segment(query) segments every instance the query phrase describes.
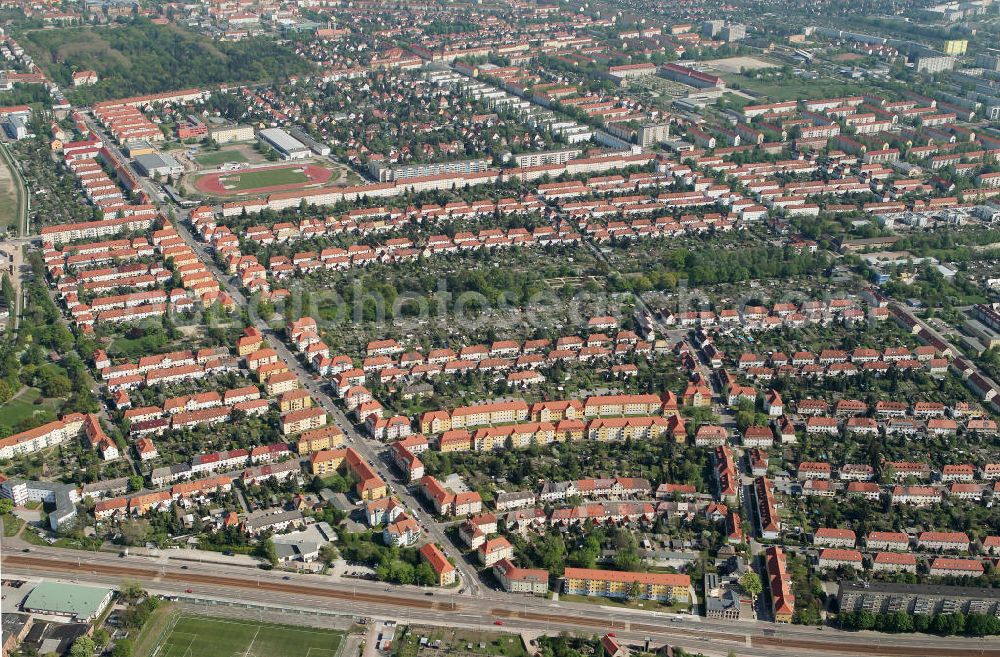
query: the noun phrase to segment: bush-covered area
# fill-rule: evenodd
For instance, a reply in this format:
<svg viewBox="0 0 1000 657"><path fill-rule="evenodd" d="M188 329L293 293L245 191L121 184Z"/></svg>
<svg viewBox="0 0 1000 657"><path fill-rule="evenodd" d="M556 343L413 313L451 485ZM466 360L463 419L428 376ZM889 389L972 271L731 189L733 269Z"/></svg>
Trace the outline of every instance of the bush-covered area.
<svg viewBox="0 0 1000 657"><path fill-rule="evenodd" d="M940 614L932 617L925 615L911 615L902 611L889 614L877 614L867 611L843 612L838 618L842 627L849 630L873 630L893 633L926 632L944 635L963 635L980 637L1000 633L1000 620L993 616L981 614L965 614L961 612L950 614Z"/></svg>
<svg viewBox="0 0 1000 657"><path fill-rule="evenodd" d="M309 72L311 66L286 47L264 38L255 38L235 43L215 43L177 26L154 24L143 18L128 23L104 28L83 27L78 29L36 30L24 35L23 44L35 61L63 88L72 89L69 94L74 104L83 105L106 99L148 94L193 87L205 87L223 83L278 80ZM95 70L100 82L91 86L72 88L71 73L80 70Z"/></svg>
<svg viewBox="0 0 1000 657"><path fill-rule="evenodd" d="M62 321L59 311L46 290L44 276L44 266L38 253L33 251L27 259L35 276L25 284L26 303L23 310L21 327L16 339L0 340L0 406L10 400L25 386L39 390L41 395L34 395L41 412L28 414L13 426L7 426L0 420L0 437L35 427L68 412L96 412L99 406L91 387L92 381L84 361L77 350L74 336ZM60 401L54 414L45 404L43 397Z"/></svg>
<svg viewBox="0 0 1000 657"><path fill-rule="evenodd" d="M381 542L381 535L375 532L351 533L340 529L338 545L342 556L349 562L363 563L375 569L376 580L401 584L434 585L437 580L430 565L420 557L418 549L413 547L388 547Z"/></svg>

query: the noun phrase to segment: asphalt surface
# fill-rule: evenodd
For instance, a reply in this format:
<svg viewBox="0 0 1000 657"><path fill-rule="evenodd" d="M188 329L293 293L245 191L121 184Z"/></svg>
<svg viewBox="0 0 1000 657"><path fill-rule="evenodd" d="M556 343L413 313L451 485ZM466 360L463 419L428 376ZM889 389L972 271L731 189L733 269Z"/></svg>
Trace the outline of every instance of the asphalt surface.
<svg viewBox="0 0 1000 657"><path fill-rule="evenodd" d="M152 591L163 594L276 606L299 607L421 624L488 628L516 632L527 630L554 633L569 631L589 635L611 631L628 641L641 642L646 638L708 653L748 655L869 655L965 657L969 656L1000 657L1000 640L960 639L918 635L894 636L785 625L715 621L698 617L638 611L584 603L575 603L492 593L475 599L464 596L445 596L415 587L390 587L362 581L350 586L321 577L207 564L180 565L143 557L122 558L102 553L79 553L77 561L63 549L31 546L28 553L19 539L7 539L2 560L4 575L47 577L117 586L123 579L138 580Z"/></svg>

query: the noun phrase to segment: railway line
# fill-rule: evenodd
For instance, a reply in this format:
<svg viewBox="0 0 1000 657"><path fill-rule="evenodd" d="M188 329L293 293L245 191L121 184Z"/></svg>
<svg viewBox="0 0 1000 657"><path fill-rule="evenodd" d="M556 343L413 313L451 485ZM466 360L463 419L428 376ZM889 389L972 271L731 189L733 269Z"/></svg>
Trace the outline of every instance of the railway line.
<svg viewBox="0 0 1000 657"><path fill-rule="evenodd" d="M453 600L432 599L419 593L359 591L354 588L310 585L267 577L227 575L134 564L95 561L79 564L69 560L30 554L6 554L0 559L5 572L18 571L84 579L90 574L107 578L135 579L153 588L163 588L164 583L179 591L195 587L211 589L221 596L238 594L245 589L247 598L264 593L288 599L342 601L350 614L391 613L413 618L415 622L454 623L461 619L476 619L468 622L483 624L501 621L513 632L519 627L556 631L573 630L590 634L611 630L638 640L642 637L654 637L672 642L679 640L751 648L755 654L778 655L843 655L898 657L1000 657L1000 643L994 639L944 639L933 637L852 634L831 630L812 639L809 628L782 626L766 627L733 624L733 633L710 623L671 622L668 616L638 620L619 616L598 606L591 611L554 608L551 612L539 609L537 600L514 601L507 607L494 601L460 598ZM371 611L372 608L391 608L391 612Z"/></svg>
<svg viewBox="0 0 1000 657"><path fill-rule="evenodd" d="M163 571L126 565L112 566L99 563L91 563L84 566L86 571L97 574L142 580L169 581L184 585L198 585L232 587L330 598L374 604L438 611L454 611L458 608L454 602L411 599L397 596L343 589L314 587L283 581L254 580L192 572ZM45 570L54 570L81 575L81 569L74 563L20 555L3 556L2 563L4 567L21 567Z"/></svg>

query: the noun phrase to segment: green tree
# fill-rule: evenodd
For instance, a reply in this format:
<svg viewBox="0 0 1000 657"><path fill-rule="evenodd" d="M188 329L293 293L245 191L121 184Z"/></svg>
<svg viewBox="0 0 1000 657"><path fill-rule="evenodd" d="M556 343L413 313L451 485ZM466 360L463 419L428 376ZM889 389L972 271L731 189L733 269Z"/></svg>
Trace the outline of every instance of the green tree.
<svg viewBox="0 0 1000 657"><path fill-rule="evenodd" d="M93 639L85 635L77 638L73 643L69 653L70 657L92 657L96 649L96 645Z"/></svg>
<svg viewBox="0 0 1000 657"><path fill-rule="evenodd" d="M424 586L432 586L437 584L438 582L437 578L429 563L425 562L421 562L415 569L414 573L415 577L415 583Z"/></svg>
<svg viewBox="0 0 1000 657"><path fill-rule="evenodd" d="M272 539L269 536L260 540L255 551L256 556L266 559L272 567L278 565L278 557L275 545Z"/></svg>
<svg viewBox="0 0 1000 657"><path fill-rule="evenodd" d="M128 488L130 492L138 491L143 489L144 485L144 478L140 475L130 475L128 478Z"/></svg>
<svg viewBox="0 0 1000 657"><path fill-rule="evenodd" d="M132 657L133 653L133 643L128 639L122 639L117 642L111 653L111 657Z"/></svg>
<svg viewBox="0 0 1000 657"><path fill-rule="evenodd" d="M98 647L102 647L106 645L110 639L110 635L107 629L103 627L100 627L95 630L93 634L93 638L95 643Z"/></svg>
<svg viewBox="0 0 1000 657"><path fill-rule="evenodd" d="M141 583L133 580L126 580L119 586L119 590L122 596L128 601L136 601L144 597L146 593Z"/></svg>
<svg viewBox="0 0 1000 657"><path fill-rule="evenodd" d="M914 631L913 617L904 611L898 611L889 615L885 624L885 631L899 633L906 633Z"/></svg>
<svg viewBox="0 0 1000 657"><path fill-rule="evenodd" d="M947 614L939 614L933 618L930 624L930 631L944 636L960 634L964 631L965 617L961 612Z"/></svg>
<svg viewBox="0 0 1000 657"><path fill-rule="evenodd" d="M753 570L748 569L739 579L739 585L750 596L753 601L761 594L763 589L761 580L758 574Z"/></svg>
<svg viewBox="0 0 1000 657"><path fill-rule="evenodd" d="M1000 633L1000 620L994 616L974 613L967 615L965 622L965 633L971 636L986 636Z"/></svg>
<svg viewBox="0 0 1000 657"><path fill-rule="evenodd" d="M633 581L628 584L625 593L625 600L633 600L637 598L639 594L640 589L640 585L638 581Z"/></svg>
<svg viewBox="0 0 1000 657"><path fill-rule="evenodd" d="M329 543L321 547L319 553L319 557L322 562L328 565L332 564L338 558L338 553L335 547Z"/></svg>

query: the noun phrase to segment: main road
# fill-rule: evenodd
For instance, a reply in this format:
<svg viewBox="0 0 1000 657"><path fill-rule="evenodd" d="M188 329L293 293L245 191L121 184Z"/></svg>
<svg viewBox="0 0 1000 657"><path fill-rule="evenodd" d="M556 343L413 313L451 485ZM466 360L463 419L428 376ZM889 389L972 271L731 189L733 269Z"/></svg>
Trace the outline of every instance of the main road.
<svg viewBox="0 0 1000 657"><path fill-rule="evenodd" d="M52 547L28 547L17 538L7 540L2 558L4 576L43 577L116 586L126 579L140 581L150 592L231 602L317 610L348 615L397 619L411 623L454 627L459 626L548 633L567 631L589 635L611 631L631 642L641 642L648 638L656 645L665 643L712 654L764 655L782 657L793 655L881 655L905 657L1000 657L1000 640L962 639L907 635L902 636L842 632L837 629L720 621L589 604L493 594L480 598L437 596L416 587L391 587L363 582L347 585L314 575L289 575L274 571L259 571L236 566L164 563L151 558L135 557L120 558L103 553L75 553Z"/></svg>

